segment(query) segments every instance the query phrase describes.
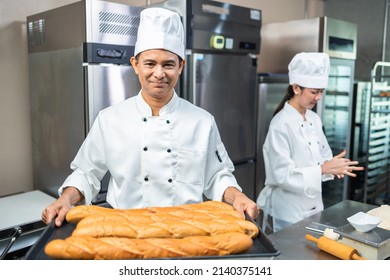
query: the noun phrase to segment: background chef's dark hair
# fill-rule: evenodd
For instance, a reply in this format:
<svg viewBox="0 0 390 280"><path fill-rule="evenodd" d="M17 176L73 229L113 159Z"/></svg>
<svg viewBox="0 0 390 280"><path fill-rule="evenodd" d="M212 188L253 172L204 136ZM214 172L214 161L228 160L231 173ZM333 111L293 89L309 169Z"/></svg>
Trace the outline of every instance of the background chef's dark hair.
<svg viewBox="0 0 390 280"><path fill-rule="evenodd" d="M275 110L273 114L274 117L279 111L281 111L283 109L285 102L286 102L292 98L293 98L295 93L294 93L292 85L289 85L287 89L286 93L281 101ZM298 87L302 90L305 88L300 86Z"/></svg>

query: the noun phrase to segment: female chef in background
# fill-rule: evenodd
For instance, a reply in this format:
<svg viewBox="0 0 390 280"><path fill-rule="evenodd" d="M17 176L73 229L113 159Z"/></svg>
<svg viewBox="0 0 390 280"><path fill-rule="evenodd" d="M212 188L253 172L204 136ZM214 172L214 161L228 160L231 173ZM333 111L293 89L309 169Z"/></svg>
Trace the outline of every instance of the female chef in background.
<svg viewBox="0 0 390 280"><path fill-rule="evenodd" d="M108 170L111 175L108 187L107 201L113 208L141 208L155 206L168 206L201 202L204 195L210 199L223 201L231 205L243 215L246 211L253 219L257 217L259 210L255 202L251 200L243 193L232 173L234 168L221 140L214 118L209 113L179 97L174 89L185 64L184 32L180 17L177 13L161 8L149 8L141 11L140 22L134 56L130 59L141 84L141 90L138 95L101 111L71 165L73 172L65 181L59 190L60 197L43 211L42 220L47 223L54 219L57 226L61 225L67 213L73 205L81 203L90 204L94 196L99 193L101 180Z"/></svg>
<svg viewBox="0 0 390 280"><path fill-rule="evenodd" d="M359 163L345 158L346 150L334 157L323 132L321 119L312 109L321 98L324 90L327 86L330 67L330 61L328 55L324 53L299 53L293 57L288 67L289 73L289 85L285 96L276 110L268 131L263 148L266 177L265 186L259 195L257 203L264 212L263 219L263 231L267 223L268 215L272 216L274 232L323 210L322 191L322 181L330 180L335 177L342 178L346 175L355 177L354 171L363 170L363 167L355 166Z"/></svg>

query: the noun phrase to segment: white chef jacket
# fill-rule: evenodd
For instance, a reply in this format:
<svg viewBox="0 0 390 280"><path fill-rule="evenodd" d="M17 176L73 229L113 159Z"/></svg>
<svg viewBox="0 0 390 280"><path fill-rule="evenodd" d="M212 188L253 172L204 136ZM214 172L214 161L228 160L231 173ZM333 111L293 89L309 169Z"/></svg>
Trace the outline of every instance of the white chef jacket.
<svg viewBox="0 0 390 280"><path fill-rule="evenodd" d="M65 181L59 190L60 195L66 186L74 186L85 196L85 204L90 204L92 199L97 195L101 188L100 181L108 170L111 174L107 194L107 201L113 208L139 208L155 206L167 206L201 202L203 193L207 198L220 201L227 187L232 186L242 190L232 174L234 167L228 155L222 142L213 116L204 110L179 97L175 92L171 101L162 108L159 116L152 116L152 110L140 94L101 111L94 122L92 127L71 165L73 172Z"/></svg>
<svg viewBox="0 0 390 280"><path fill-rule="evenodd" d="M263 149L263 153L266 175L265 186L259 195L257 202L264 211L266 220L268 214L272 215L274 232L289 224L297 222L307 217L323 210L322 191L322 181L333 179L334 175L323 175L320 166L324 161L329 160L333 157L331 150L322 129L322 122L318 115L314 112L307 109L305 115L306 121L301 114L286 101L283 109L272 118ZM263 230L265 225L263 221Z"/></svg>

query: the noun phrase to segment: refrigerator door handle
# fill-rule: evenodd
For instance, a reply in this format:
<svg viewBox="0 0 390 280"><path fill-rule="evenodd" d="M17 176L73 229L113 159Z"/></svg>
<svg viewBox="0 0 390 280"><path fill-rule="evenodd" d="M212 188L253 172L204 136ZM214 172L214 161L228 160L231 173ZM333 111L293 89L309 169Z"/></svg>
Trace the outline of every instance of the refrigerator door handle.
<svg viewBox="0 0 390 280"><path fill-rule="evenodd" d="M198 68L197 60L194 58L193 68L191 72L193 84L192 85L192 92L191 96L192 102L193 104L198 105L196 96L197 80L197 66Z"/></svg>
<svg viewBox="0 0 390 280"><path fill-rule="evenodd" d="M201 106L202 86L203 82L203 64L204 54L199 53L195 53L193 59L194 60L193 65L192 73L193 77L192 82L193 80L192 89L192 103L198 106Z"/></svg>
<svg viewBox="0 0 390 280"><path fill-rule="evenodd" d="M107 58L122 58L125 53L127 53L123 50L115 49L106 49L98 48L97 51L97 55L98 57Z"/></svg>

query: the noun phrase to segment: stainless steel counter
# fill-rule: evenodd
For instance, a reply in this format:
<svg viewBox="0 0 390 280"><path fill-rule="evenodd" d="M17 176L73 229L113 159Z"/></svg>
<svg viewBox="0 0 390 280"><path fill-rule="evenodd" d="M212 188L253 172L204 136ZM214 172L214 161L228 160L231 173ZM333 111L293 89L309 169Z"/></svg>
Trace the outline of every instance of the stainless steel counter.
<svg viewBox="0 0 390 280"><path fill-rule="evenodd" d="M378 206L370 205L350 200L346 200L330 207L321 212L316 214L286 228L278 232L268 235L269 239L273 242L275 246L280 252L280 254L272 259L289 260L335 260L337 258L325 252L319 250L316 244L305 239L305 235L309 233L317 237L321 235L311 232L309 232L304 228L312 222L324 224L335 227L339 227L348 223L347 218L360 211L366 212Z"/></svg>
<svg viewBox="0 0 390 280"><path fill-rule="evenodd" d="M41 211L56 199L38 190L35 190L27 192L0 198L0 213L3 214L0 220L0 255L8 251L8 253L5 257L5 259L17 259L23 256L27 251L38 239L40 235L44 230L46 225L41 220ZM12 237L18 227L22 233L15 238Z"/></svg>

